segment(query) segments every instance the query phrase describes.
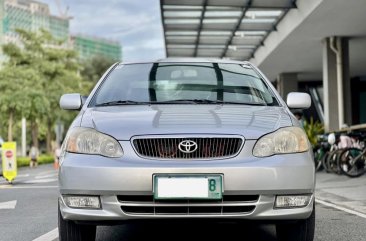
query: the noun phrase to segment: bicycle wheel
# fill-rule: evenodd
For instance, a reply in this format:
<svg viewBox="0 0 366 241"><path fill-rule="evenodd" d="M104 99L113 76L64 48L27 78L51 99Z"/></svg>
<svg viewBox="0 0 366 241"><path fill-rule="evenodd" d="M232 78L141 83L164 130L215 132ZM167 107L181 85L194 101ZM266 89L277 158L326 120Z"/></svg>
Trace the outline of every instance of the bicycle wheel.
<svg viewBox="0 0 366 241"><path fill-rule="evenodd" d="M366 173L366 165L365 155L361 155L363 151L361 149L355 148L348 148L344 150L343 150L338 159L338 165L342 173L350 177L358 177ZM360 154L361 156L359 159L355 160L355 158L359 156Z"/></svg>
<svg viewBox="0 0 366 241"><path fill-rule="evenodd" d="M318 149L314 152L314 158L315 170L316 172L320 170L322 166L322 160L324 157L326 153L325 152L323 149L320 148Z"/></svg>
<svg viewBox="0 0 366 241"><path fill-rule="evenodd" d="M323 168L327 173L331 172L330 169L330 167L328 167L328 158L330 154L330 152L326 152L321 161L322 163Z"/></svg>
<svg viewBox="0 0 366 241"><path fill-rule="evenodd" d="M336 150L329 152L325 157L324 161L324 165L328 173L332 173L341 174L341 172L338 167L338 161L337 161L339 156L342 151L343 150Z"/></svg>
<svg viewBox="0 0 366 241"><path fill-rule="evenodd" d="M332 157L332 171L337 174L342 174L342 173L338 164L338 161L340 156L343 151L343 149L340 149L335 151Z"/></svg>

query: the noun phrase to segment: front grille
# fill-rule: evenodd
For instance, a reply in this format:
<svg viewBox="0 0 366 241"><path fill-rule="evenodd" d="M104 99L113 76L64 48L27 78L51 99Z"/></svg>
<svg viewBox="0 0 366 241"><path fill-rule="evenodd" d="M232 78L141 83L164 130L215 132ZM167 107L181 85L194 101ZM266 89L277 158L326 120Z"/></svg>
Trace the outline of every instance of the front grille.
<svg viewBox="0 0 366 241"><path fill-rule="evenodd" d="M183 203L181 202L190 203L200 203L215 202L219 203L226 202L257 202L259 198L259 195L225 195L224 193L222 200L218 200L210 199L206 200L198 199L169 199L155 200L154 202L154 198L153 195L118 195L117 198L120 202L133 202L137 203L146 202L153 202L157 203L164 202L178 202Z"/></svg>
<svg viewBox="0 0 366 241"><path fill-rule="evenodd" d="M218 137L186 138L137 138L133 140L133 144L137 153L141 156L150 158L169 159L206 159L221 158L235 156L240 150L243 143L243 139L239 137Z"/></svg>
<svg viewBox="0 0 366 241"><path fill-rule="evenodd" d="M190 215L243 215L251 213L255 209L257 201L259 200L259 195L223 195L223 200L191 200L187 199L167 200L154 200L153 195L121 195L117 197L121 204L121 208L123 212L129 215L181 215L185 216Z"/></svg>
<svg viewBox="0 0 366 241"><path fill-rule="evenodd" d="M177 206L179 207L173 206L151 207L129 206L122 206L121 208L123 212L129 215L231 215L246 214L250 213L255 209L255 205L251 205L247 206L199 206Z"/></svg>

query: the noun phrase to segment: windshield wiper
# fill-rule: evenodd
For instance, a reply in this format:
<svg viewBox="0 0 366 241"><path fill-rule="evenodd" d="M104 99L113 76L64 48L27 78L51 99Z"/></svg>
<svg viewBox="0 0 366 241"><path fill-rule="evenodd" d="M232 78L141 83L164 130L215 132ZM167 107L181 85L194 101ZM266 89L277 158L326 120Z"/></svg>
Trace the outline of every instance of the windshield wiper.
<svg viewBox="0 0 366 241"><path fill-rule="evenodd" d="M102 106L109 106L126 105L141 105L150 104L150 102L144 102L128 100L117 100L119 101L114 101L106 102L94 105L97 107Z"/></svg>
<svg viewBox="0 0 366 241"><path fill-rule="evenodd" d="M221 104L222 102L216 100L200 99L177 99L179 100L175 100L159 101L153 101L149 103L154 104L177 104L175 103L182 104L214 104L219 103Z"/></svg>
<svg viewBox="0 0 366 241"><path fill-rule="evenodd" d="M244 105L260 106L264 106L268 105L266 103L256 102L242 102L226 101L218 101L215 103L222 104L229 104Z"/></svg>
<svg viewBox="0 0 366 241"><path fill-rule="evenodd" d="M250 102L238 102L226 101L218 100L198 99L181 99L177 100L159 101L144 102L140 101L124 100L113 101L101 103L95 105L96 107L105 106L129 105L142 105L161 104L221 104L227 104L246 105L263 106L267 105L266 103Z"/></svg>
<svg viewBox="0 0 366 241"><path fill-rule="evenodd" d="M265 106L266 104L267 103L245 102L238 102L226 101L218 100L200 99L180 99L178 100L160 101L154 101L149 103L154 104L173 104L177 103L182 104L231 104L244 105L248 105Z"/></svg>

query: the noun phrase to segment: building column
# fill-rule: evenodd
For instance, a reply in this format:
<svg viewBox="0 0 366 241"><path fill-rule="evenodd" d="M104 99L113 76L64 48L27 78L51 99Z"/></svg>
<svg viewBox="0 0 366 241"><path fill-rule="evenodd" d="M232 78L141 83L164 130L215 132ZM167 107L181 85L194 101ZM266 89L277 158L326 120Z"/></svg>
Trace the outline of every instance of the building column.
<svg viewBox="0 0 366 241"><path fill-rule="evenodd" d="M286 100L288 93L298 91L298 80L297 73L280 73L277 79L277 89L282 98L286 101Z"/></svg>
<svg viewBox="0 0 366 241"><path fill-rule="evenodd" d="M349 126L350 126L354 124L352 120L353 120L352 115L353 117L352 108L352 102L351 81L350 70L349 49L349 39L344 37L340 39L340 43L342 51L342 66L343 73L342 71L343 77L342 75L343 81L343 88L344 110L344 118L345 122L343 122Z"/></svg>
<svg viewBox="0 0 366 241"><path fill-rule="evenodd" d="M342 128L343 124L351 125L352 123L351 95L349 69L349 62L348 39L339 37L330 37L323 40L323 77L324 99L324 119L325 131L336 131Z"/></svg>

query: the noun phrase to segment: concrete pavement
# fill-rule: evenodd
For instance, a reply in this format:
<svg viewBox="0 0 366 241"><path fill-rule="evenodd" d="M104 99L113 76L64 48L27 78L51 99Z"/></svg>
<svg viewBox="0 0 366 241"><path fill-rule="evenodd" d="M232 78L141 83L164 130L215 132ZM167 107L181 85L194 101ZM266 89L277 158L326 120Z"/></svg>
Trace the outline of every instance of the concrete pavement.
<svg viewBox="0 0 366 241"><path fill-rule="evenodd" d="M366 175L356 178L350 178L343 175L331 174L323 172L320 172L316 174L317 181L316 182L316 198L319 200L331 203L345 208L359 212L366 215Z"/></svg>

